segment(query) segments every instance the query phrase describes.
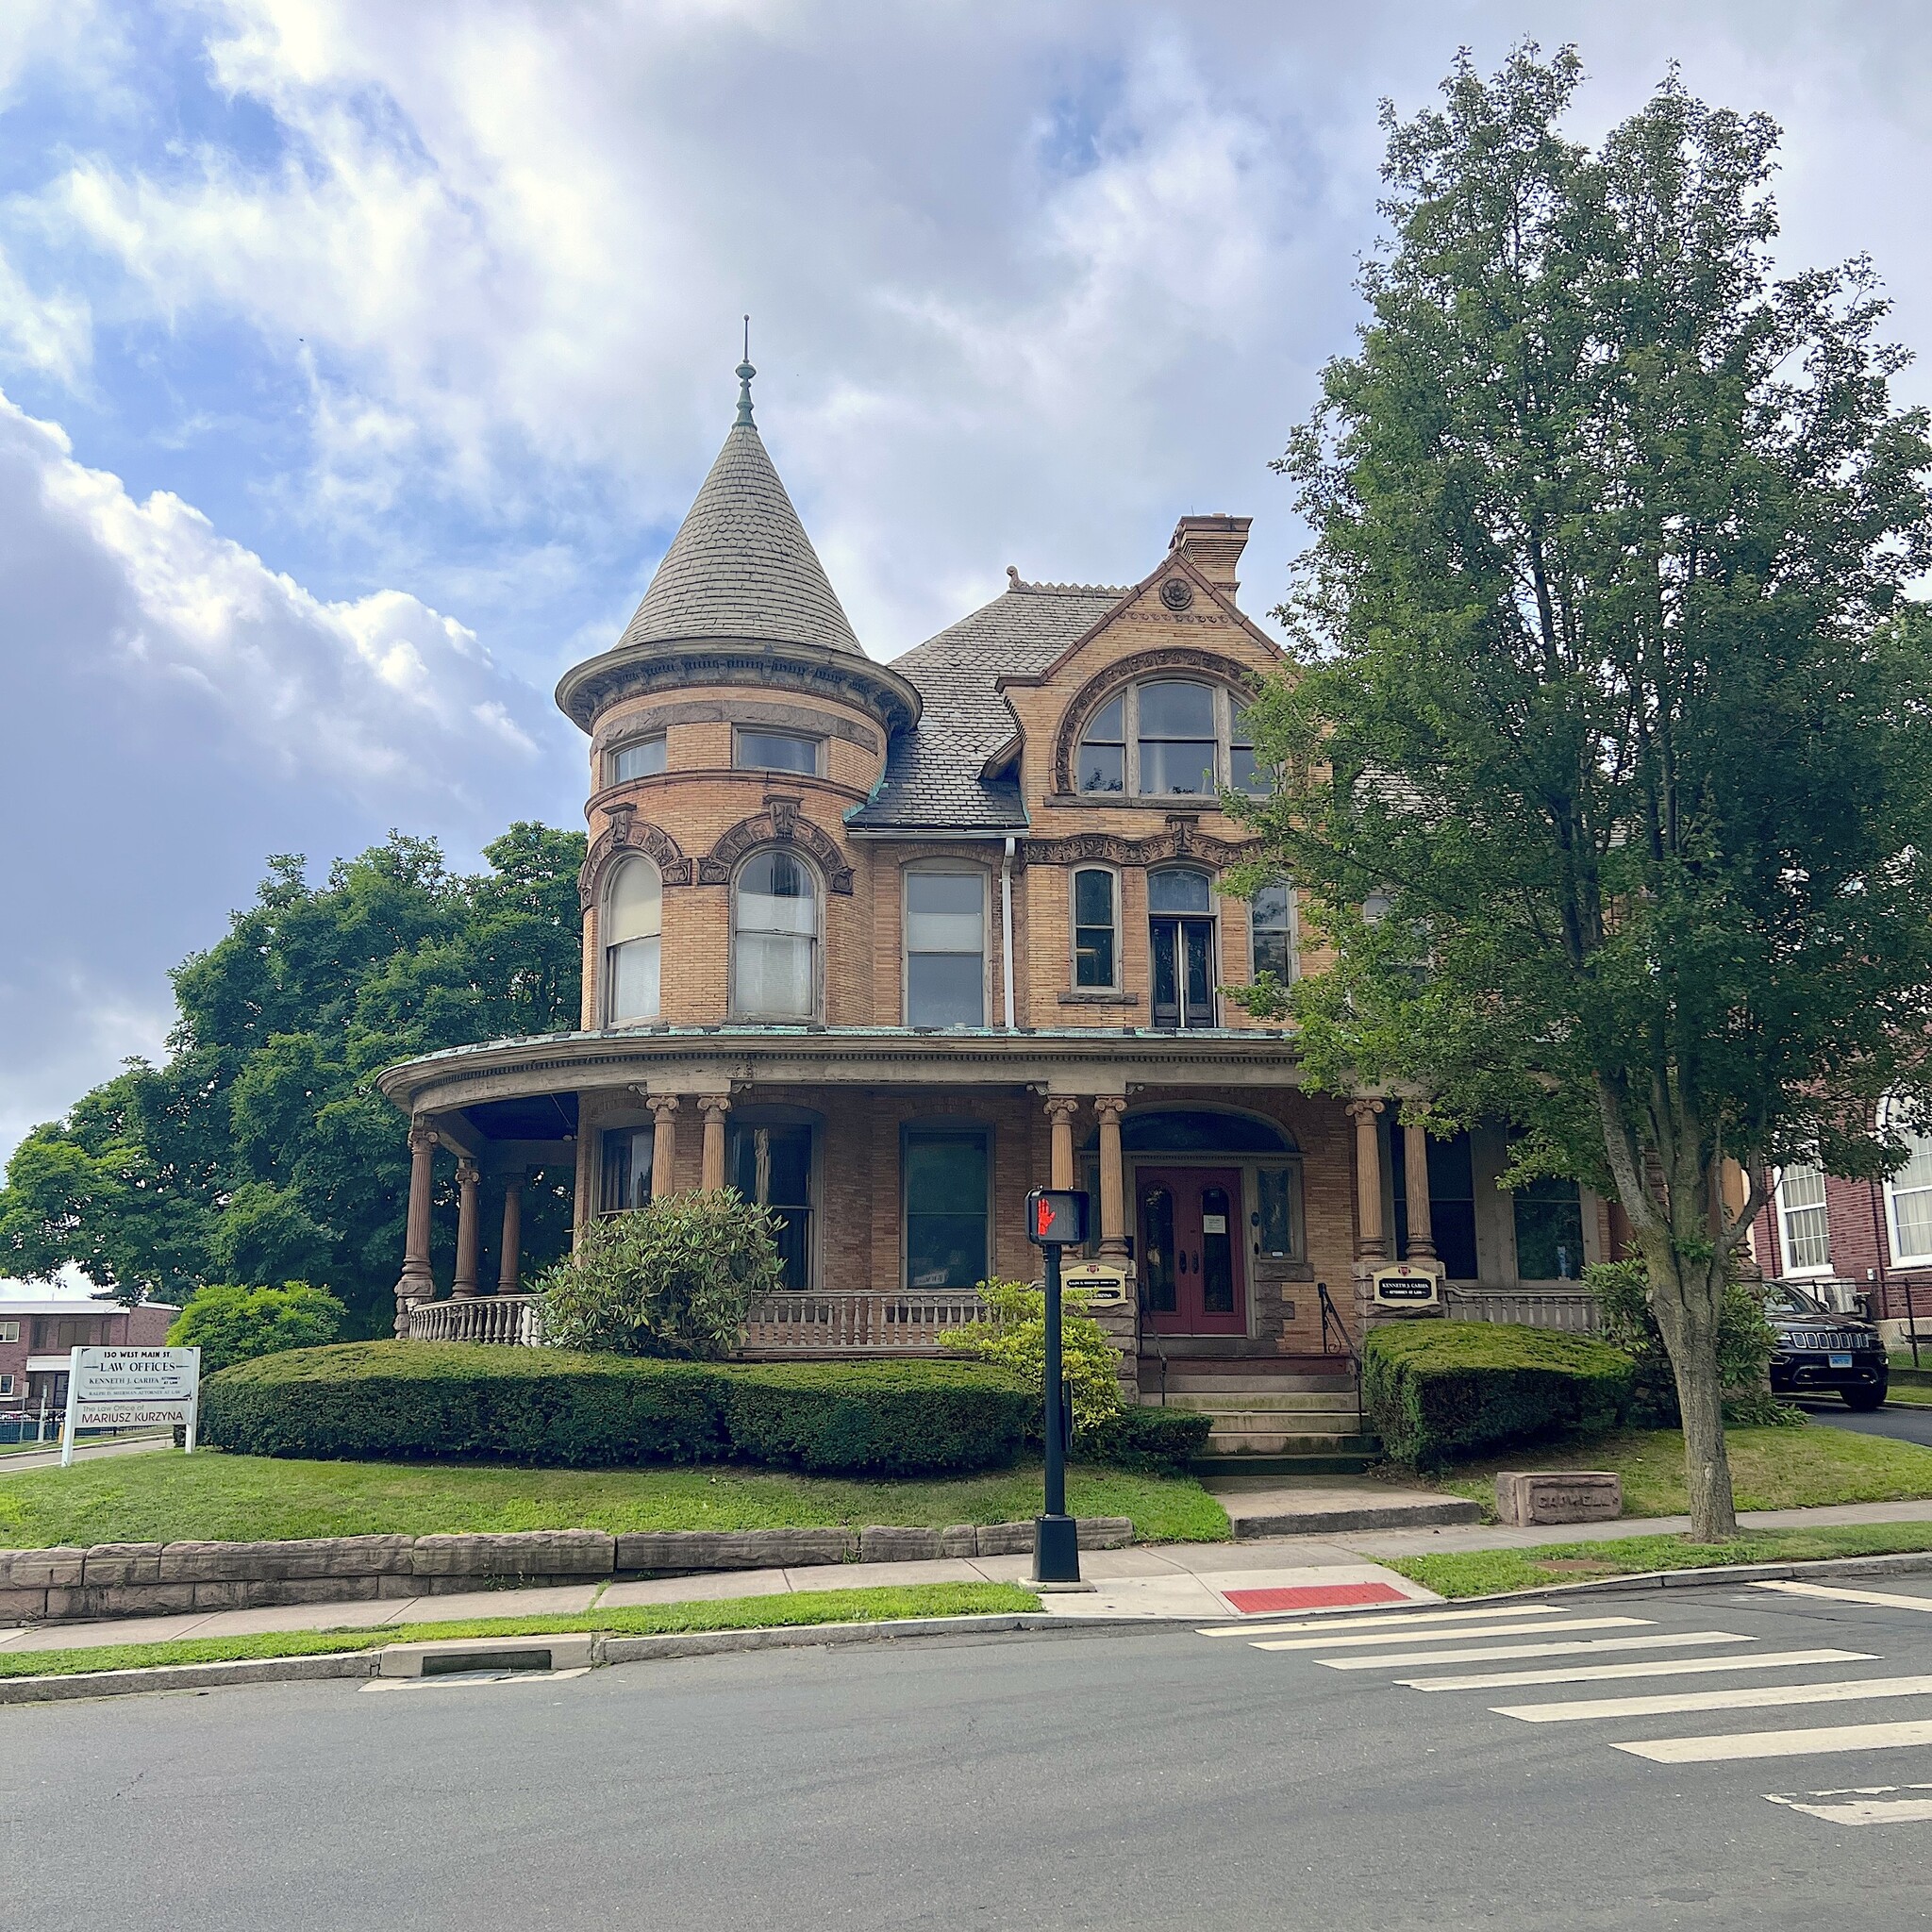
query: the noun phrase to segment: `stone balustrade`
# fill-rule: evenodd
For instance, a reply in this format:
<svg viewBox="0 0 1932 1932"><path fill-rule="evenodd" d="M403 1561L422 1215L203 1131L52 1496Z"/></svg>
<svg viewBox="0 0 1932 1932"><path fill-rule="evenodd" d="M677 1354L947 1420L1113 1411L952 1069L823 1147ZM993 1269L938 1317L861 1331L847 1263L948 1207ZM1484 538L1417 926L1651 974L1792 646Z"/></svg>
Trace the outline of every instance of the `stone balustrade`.
<svg viewBox="0 0 1932 1932"><path fill-rule="evenodd" d="M418 1301L409 1305L408 1338L416 1341L457 1341L539 1346L542 1340L538 1296L494 1294L465 1299Z"/></svg>

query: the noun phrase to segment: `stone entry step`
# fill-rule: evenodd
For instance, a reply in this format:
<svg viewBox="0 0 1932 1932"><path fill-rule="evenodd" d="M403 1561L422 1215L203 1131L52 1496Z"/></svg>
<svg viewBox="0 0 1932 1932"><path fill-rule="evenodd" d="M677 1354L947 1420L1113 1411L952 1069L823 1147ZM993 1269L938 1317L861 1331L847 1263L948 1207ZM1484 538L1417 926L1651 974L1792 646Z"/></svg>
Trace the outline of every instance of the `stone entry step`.
<svg viewBox="0 0 1932 1932"><path fill-rule="evenodd" d="M1304 1535L1318 1536L1347 1531L1436 1526L1480 1522L1482 1513L1474 1502L1390 1483L1297 1479L1292 1476L1263 1477L1259 1473L1227 1477L1208 1476L1206 1486L1228 1511L1236 1540Z"/></svg>
<svg viewBox="0 0 1932 1932"><path fill-rule="evenodd" d="M1166 1407L1212 1413L1269 1413L1344 1416L1352 1423L1357 1412L1354 1391L1300 1391L1286 1392L1240 1387L1231 1390L1210 1391L1169 1389Z"/></svg>
<svg viewBox="0 0 1932 1932"><path fill-rule="evenodd" d="M1218 1424L1208 1438L1207 1454L1224 1457L1250 1455L1289 1456L1310 1454L1329 1456L1345 1455L1374 1459L1379 1456L1379 1441L1373 1435L1355 1431L1352 1417L1349 1430L1331 1433L1290 1433L1266 1426L1238 1428Z"/></svg>

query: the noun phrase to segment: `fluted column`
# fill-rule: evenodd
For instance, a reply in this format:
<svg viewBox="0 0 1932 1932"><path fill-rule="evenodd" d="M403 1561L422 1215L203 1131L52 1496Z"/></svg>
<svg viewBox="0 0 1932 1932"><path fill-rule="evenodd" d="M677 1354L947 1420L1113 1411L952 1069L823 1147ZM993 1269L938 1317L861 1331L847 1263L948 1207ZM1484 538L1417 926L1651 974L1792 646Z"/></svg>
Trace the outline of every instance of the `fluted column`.
<svg viewBox="0 0 1932 1932"><path fill-rule="evenodd" d="M395 1288L396 1310L393 1325L398 1339L408 1338L410 1308L414 1303L434 1297L434 1284L430 1262L431 1216L434 1177L434 1152L439 1137L423 1116L413 1118L408 1142L411 1155L410 1185L406 1216L404 1266Z"/></svg>
<svg viewBox="0 0 1932 1932"><path fill-rule="evenodd" d="M1081 1104L1076 1098L1056 1097L1046 1100L1044 1107L1051 1129L1050 1170L1049 1186L1056 1190L1072 1190L1074 1185L1074 1161L1073 1123Z"/></svg>
<svg viewBox="0 0 1932 1932"><path fill-rule="evenodd" d="M478 1223L478 1195L481 1171L473 1159L462 1158L458 1163L458 1225L453 1299L470 1299L477 1295L479 1233Z"/></svg>
<svg viewBox="0 0 1932 1932"><path fill-rule="evenodd" d="M580 1242L585 1230L599 1211L601 1192L601 1161L602 1135L597 1122L601 1103L581 1092L578 1096L572 1236L573 1251Z"/></svg>
<svg viewBox="0 0 1932 1932"><path fill-rule="evenodd" d="M1435 1258L1437 1251L1433 1237L1426 1131L1419 1125L1404 1124L1407 1259L1416 1260Z"/></svg>
<svg viewBox="0 0 1932 1932"><path fill-rule="evenodd" d="M703 1124L700 1187L705 1191L720 1191L725 1184L725 1124L731 1106L730 1097L723 1095L706 1095L699 1098L698 1103Z"/></svg>
<svg viewBox="0 0 1932 1932"><path fill-rule="evenodd" d="M1124 1180L1121 1124L1126 1106L1125 1096L1099 1096L1094 1102L1099 1126L1099 1218L1101 1257L1111 1261L1124 1261L1129 1251L1125 1226Z"/></svg>
<svg viewBox="0 0 1932 1932"><path fill-rule="evenodd" d="M1358 1257L1386 1258L1380 1142L1377 1122L1384 1106L1380 1100L1361 1099L1351 1102L1346 1108L1356 1126L1356 1183Z"/></svg>
<svg viewBox="0 0 1932 1932"><path fill-rule="evenodd" d="M524 1171L516 1170L506 1174L497 1292L506 1295L517 1293L519 1285L523 1193L525 1176Z"/></svg>
<svg viewBox="0 0 1932 1932"><path fill-rule="evenodd" d="M653 1155L651 1192L654 1200L664 1197L673 1191L675 1183L676 1119L680 1103L675 1095L652 1095L647 1102L653 1117Z"/></svg>

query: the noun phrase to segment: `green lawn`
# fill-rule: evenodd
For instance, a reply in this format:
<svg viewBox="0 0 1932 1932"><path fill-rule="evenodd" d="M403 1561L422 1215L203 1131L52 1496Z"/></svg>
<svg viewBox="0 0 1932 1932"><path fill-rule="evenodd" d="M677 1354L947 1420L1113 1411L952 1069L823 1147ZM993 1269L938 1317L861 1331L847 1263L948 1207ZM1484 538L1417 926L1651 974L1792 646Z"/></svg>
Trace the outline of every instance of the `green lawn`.
<svg viewBox="0 0 1932 1932"><path fill-rule="evenodd" d="M1785 1562L1932 1550L1932 1523L1827 1527L1811 1530L1768 1532L1716 1545L1699 1545L1671 1535L1546 1545L1530 1548L1378 1558L1388 1566L1448 1598L1474 1597L1614 1575L1719 1565Z"/></svg>
<svg viewBox="0 0 1932 1932"><path fill-rule="evenodd" d="M1932 1497L1932 1448L1810 1423L1802 1428L1735 1428L1726 1432L1737 1507L1742 1509L1769 1509ZM1504 1469L1585 1468L1615 1471L1622 1476L1625 1516L1676 1515L1688 1511L1681 1434L1673 1430L1619 1433L1591 1442L1536 1446L1458 1465L1437 1484L1493 1510L1495 1473Z"/></svg>
<svg viewBox="0 0 1932 1932"><path fill-rule="evenodd" d="M890 1524L939 1527L1031 1519L1041 1507L1039 1465L957 1478L865 1481L818 1478L739 1466L572 1471L489 1466L304 1461L169 1450L25 1472L0 1480L0 1548L31 1548L119 1541L268 1541L377 1533L417 1534L577 1528L627 1531ZM1225 1511L1192 1478L1146 1475L1077 1465L1069 1472L1069 1508L1083 1516L1128 1516L1141 1541L1208 1541L1230 1535Z"/></svg>
<svg viewBox="0 0 1932 1932"><path fill-rule="evenodd" d="M1037 1593L1020 1585L985 1583L893 1587L760 1596L732 1600L598 1609L575 1614L416 1623L375 1630L313 1630L25 1652L0 1652L0 1678L353 1652L395 1642L490 1636L533 1636L593 1630L632 1634L665 1634L882 1621L893 1619L1036 1612L1041 1607Z"/></svg>

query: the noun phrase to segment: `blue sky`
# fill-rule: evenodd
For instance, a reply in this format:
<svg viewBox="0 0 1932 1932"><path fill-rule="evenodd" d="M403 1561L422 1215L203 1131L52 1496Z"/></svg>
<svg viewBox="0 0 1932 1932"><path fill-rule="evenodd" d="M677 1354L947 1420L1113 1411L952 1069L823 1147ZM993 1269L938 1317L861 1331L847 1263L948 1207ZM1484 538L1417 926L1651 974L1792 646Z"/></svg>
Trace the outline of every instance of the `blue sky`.
<svg viewBox="0 0 1932 1932"><path fill-rule="evenodd" d="M1124 582L1150 567L1178 513L1226 508L1257 517L1243 596L1257 614L1278 598L1298 540L1286 488L1267 469L1357 315L1350 278L1375 232L1376 101L1419 106L1464 42L1490 67L1523 35L1579 42L1591 75L1575 125L1587 136L1635 107L1673 58L1706 97L1771 111L1785 125L1785 258L1794 265L1870 251L1897 298L1896 333L1910 345L1932 339L1926 9L1903 4L1707 0L1604 6L1233 0L1212 9L1102 0L780 4L780 0L462 0L429 8L375 0L8 0L0 27L0 1153L132 1053L158 1051L171 1016L165 970L250 898L267 853L301 850L318 866L398 826L441 836L459 864L514 816L579 822L581 750L547 695L561 668L614 641L730 421L740 313L752 311L761 427L862 639L888 658L997 591L1008 561L1030 578Z"/></svg>

